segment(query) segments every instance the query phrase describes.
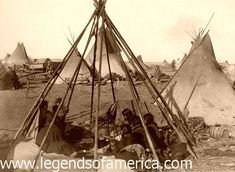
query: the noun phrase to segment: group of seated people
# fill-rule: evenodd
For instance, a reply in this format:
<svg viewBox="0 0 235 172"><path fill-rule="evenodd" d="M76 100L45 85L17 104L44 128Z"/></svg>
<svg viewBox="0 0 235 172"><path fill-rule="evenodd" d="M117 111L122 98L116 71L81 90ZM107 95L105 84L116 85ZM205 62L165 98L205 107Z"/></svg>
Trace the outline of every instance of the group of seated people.
<svg viewBox="0 0 235 172"><path fill-rule="evenodd" d="M110 131L105 133L99 132L98 135L98 153L105 155L113 155L117 158L121 159L130 160L130 159L135 160L147 158L152 154L149 144L147 140L146 134L139 116L135 115L130 109L126 108L121 112L124 118L124 122L117 124L113 123L113 124L106 125L105 129ZM75 157L79 157L78 152L82 152L82 148L78 146L79 143L72 142L66 137L65 130L66 125L65 122L65 116L68 111L66 107L62 105L57 115L53 124L51 123L61 101L61 99L57 99L51 111L48 110L48 103L45 101L43 101L40 108L39 132L37 136L36 143L39 147L40 146L48 130L50 125L52 125L45 142L42 147L42 151L49 153L54 153L63 154L67 156ZM165 160L170 158L169 142L166 142L166 135L163 134L157 125L154 121L154 116L150 113L146 113L143 117L148 130L150 135L151 140L154 146L156 152L160 161L163 162ZM87 152L95 151L91 148L94 146L94 136L92 128L87 127L86 130L84 126L84 130L89 131L91 133L88 137L92 138L93 140L92 144L87 148ZM80 141L84 137L84 133L82 135L78 126L74 131L70 130L72 133L72 139L74 139L74 136L78 137ZM98 131L102 131L101 127Z"/></svg>
<svg viewBox="0 0 235 172"><path fill-rule="evenodd" d="M124 118L124 122L120 122L119 124L114 124L114 126L111 126L111 134L107 138L108 143L108 148L106 152L109 155L113 155L117 158L127 160L131 160L129 159L135 160L153 158L153 153L151 149L142 123L139 116L138 116L129 109L127 108L121 112ZM154 121L154 117L152 113L147 113L143 116L144 122L148 131L152 144L153 142L154 150L157 155L160 162L162 163L166 160L174 160L176 159L181 160L186 158L189 154L185 143L181 142L175 132L169 126L165 126L160 128Z"/></svg>
<svg viewBox="0 0 235 172"><path fill-rule="evenodd" d="M36 140L36 145L41 146L43 140L46 135L48 130L50 131L49 132L44 143L41 150L47 153L56 153L74 157L77 154L75 149L74 149L72 145L68 144L66 140L65 139L64 130L65 132L65 117L68 110L68 108L63 105L61 107L55 119L53 124L52 121L57 110L62 100L61 98L57 98L54 105L53 104L52 111L48 111L48 102L44 100L41 104L40 107L38 134ZM49 130L50 124L51 126L50 130Z"/></svg>
<svg viewBox="0 0 235 172"><path fill-rule="evenodd" d="M109 137L109 148L106 153L110 155L115 155L115 157L127 160L130 159L137 159L148 158L148 154L152 154L147 139L143 126L139 117L133 113L130 109L126 108L122 112L125 121L115 127L111 133L112 136ZM157 125L154 121L154 116L150 113L144 114L144 120L150 135L153 144L156 151L159 156L160 161L162 161L166 158L167 152L167 147L164 136L161 134Z"/></svg>

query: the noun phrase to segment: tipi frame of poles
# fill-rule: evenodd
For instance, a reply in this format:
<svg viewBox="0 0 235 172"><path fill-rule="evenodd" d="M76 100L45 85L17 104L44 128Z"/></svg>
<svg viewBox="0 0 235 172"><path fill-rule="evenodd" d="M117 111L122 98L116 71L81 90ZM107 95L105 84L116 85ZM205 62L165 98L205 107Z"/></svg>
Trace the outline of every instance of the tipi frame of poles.
<svg viewBox="0 0 235 172"><path fill-rule="evenodd" d="M106 0L94 0L95 9L88 22L65 56L61 63L57 68L33 106L24 120L15 136L15 140L22 136L29 135L28 131L32 123L35 119L41 103L46 98L69 59L73 52L77 47L89 25L92 24L87 42L81 57L83 59L93 36L95 37L93 66L93 75L96 71L96 64L98 43L97 45L98 33L101 38L98 72L99 72L99 76L101 76L103 43L104 42L106 46L105 52L106 51L112 90L113 101L116 102L116 100L113 83L113 79L111 74L112 70L110 65L109 54L107 48L108 37L107 35L106 28L110 32L111 38L118 46L128 59L135 71L141 78L148 91L157 104L162 114L171 128L176 132L181 141L185 142L190 153L197 159L197 157L192 147L195 143L191 134L181 121L179 116L175 115L172 111L163 97L149 77L148 75L134 54L129 46L109 17L105 9ZM140 117L141 122L146 135L147 140L153 154L154 159L158 160L158 156L155 150L148 130L143 118L143 114L140 107L141 100L132 78L122 57L120 52L117 52L119 61L125 73L129 88L132 96L133 102L137 108L136 114ZM41 143L37 158L35 159L37 160L51 128L61 107L65 104L69 107L73 94L80 68L83 60L81 60L80 60L71 78L71 80L67 87L65 94L61 101L45 136ZM94 159L98 158L97 154L98 148L98 118L100 114L99 105L100 107L101 87L101 77L100 77L98 77L97 92L97 102L95 122L95 134L94 155ZM94 98L95 80L93 76L92 82L91 107L91 119L94 107Z"/></svg>

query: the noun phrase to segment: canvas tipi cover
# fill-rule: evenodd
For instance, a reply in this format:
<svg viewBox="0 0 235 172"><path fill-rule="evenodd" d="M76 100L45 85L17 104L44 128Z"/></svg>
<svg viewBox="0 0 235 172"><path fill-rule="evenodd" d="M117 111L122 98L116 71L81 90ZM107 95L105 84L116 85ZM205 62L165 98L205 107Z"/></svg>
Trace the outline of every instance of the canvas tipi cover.
<svg viewBox="0 0 235 172"><path fill-rule="evenodd" d="M81 59L81 57L78 51L76 49L72 54L65 66L59 77L56 81L57 84L60 84L65 82L69 82L71 79ZM88 81L88 79L91 75L91 69L89 69L89 65L87 64L85 60L82 61L84 62L82 62L77 81L79 83L83 82Z"/></svg>
<svg viewBox="0 0 235 172"><path fill-rule="evenodd" d="M199 116L204 118L206 123L210 125L219 124L229 124L227 125L235 124L235 108L234 104L235 100L235 93L228 81L224 73L222 72L220 67L216 60L211 40L208 33L203 37L198 37L193 44L188 56L170 82L163 91L163 95L166 95L166 90L170 90L171 87L173 92L173 97L176 101L179 107L182 111L187 103L188 102L187 108L191 117Z"/></svg>
<svg viewBox="0 0 235 172"><path fill-rule="evenodd" d="M177 71L185 60L186 58L187 60L188 54L187 56L186 52L181 60L177 59L176 66L175 67Z"/></svg>
<svg viewBox="0 0 235 172"><path fill-rule="evenodd" d="M166 58L162 63L161 65L164 66L171 65L167 62Z"/></svg>
<svg viewBox="0 0 235 172"><path fill-rule="evenodd" d="M144 63L141 55L139 55L136 57L140 64L143 68L143 69L147 71L148 69L149 71L150 67ZM134 71L135 70L130 61L127 61L126 64L129 68L130 69ZM139 69L138 66L137 68Z"/></svg>
<svg viewBox="0 0 235 172"><path fill-rule="evenodd" d="M121 51L120 50L117 44L112 41L112 39L107 29L106 30L107 35L108 39L107 41L108 43L108 47L107 47L110 64L111 72L114 73L118 74L121 76L125 77L125 73L123 69L122 68L121 63L119 60L119 56L120 56L117 52ZM109 74L109 69L107 56L106 49L105 41L103 39L102 57L102 64L101 77L103 77ZM101 42L101 34L99 34L97 41L96 60L95 65L97 70L99 67L100 60ZM91 65L93 64L94 54L95 45L93 45L88 54L86 58L86 60L89 65Z"/></svg>
<svg viewBox="0 0 235 172"><path fill-rule="evenodd" d="M229 77L227 78L230 78L233 83L235 80L235 64L221 63L223 64L219 64L222 65L223 68L223 72Z"/></svg>
<svg viewBox="0 0 235 172"><path fill-rule="evenodd" d="M149 66L146 65L143 60L141 55L138 55L137 58L142 67L146 70L149 69Z"/></svg>
<svg viewBox="0 0 235 172"><path fill-rule="evenodd" d="M18 44L15 50L11 55L6 61L6 63L10 66L18 65L22 65L28 63L29 61L29 59L27 55L25 47L23 43L18 43Z"/></svg>

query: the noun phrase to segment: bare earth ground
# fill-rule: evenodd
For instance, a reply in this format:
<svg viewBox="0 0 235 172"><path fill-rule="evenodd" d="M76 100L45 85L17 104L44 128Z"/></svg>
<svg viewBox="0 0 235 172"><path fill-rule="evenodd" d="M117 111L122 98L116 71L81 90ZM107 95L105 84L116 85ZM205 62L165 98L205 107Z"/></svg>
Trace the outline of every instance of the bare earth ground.
<svg viewBox="0 0 235 172"><path fill-rule="evenodd" d="M30 109L43 89L46 83L38 83L36 84L30 84L30 90L29 88L28 98L26 98L26 88L24 85L23 89L18 90L6 91L0 91L0 133L7 133L8 137L12 138L15 132L20 125ZM225 171L229 172L235 171L235 140L230 139L226 140L220 140L210 139L209 141L205 141L200 143L195 149L199 158L198 160L193 160L193 168L190 170L169 170L174 171L207 172L220 172ZM90 108L91 91L91 87L83 85L78 85L75 90L71 104L70 113L69 115L78 114ZM120 82L118 86L115 84L115 92L118 100L131 100L131 95L128 86L126 82ZM52 90L47 100L52 104L57 97L61 97L64 93L66 89L66 85L65 84L61 85L55 85ZM103 85L102 90L101 105L112 102L111 85ZM152 98L143 85L138 85L137 89L142 99L148 102L152 102ZM0 141L0 159L3 159L7 151L8 141ZM212 154L215 148L216 148L226 153L225 156L223 154ZM89 116L85 116L82 118L78 116L78 122L89 119ZM162 89L162 85L157 87ZM95 101L97 98L95 95Z"/></svg>

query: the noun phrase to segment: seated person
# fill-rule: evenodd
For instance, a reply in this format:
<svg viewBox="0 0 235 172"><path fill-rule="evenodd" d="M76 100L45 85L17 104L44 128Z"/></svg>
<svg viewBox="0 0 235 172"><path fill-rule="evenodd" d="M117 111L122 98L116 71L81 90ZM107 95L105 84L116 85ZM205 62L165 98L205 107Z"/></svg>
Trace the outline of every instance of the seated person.
<svg viewBox="0 0 235 172"><path fill-rule="evenodd" d="M166 150L166 146L164 142L165 139L164 136L162 136L157 125L154 121L154 117L153 116L151 113L148 113L144 115L144 119L150 135L153 141L153 143L155 147L155 148L164 150L165 148Z"/></svg>
<svg viewBox="0 0 235 172"><path fill-rule="evenodd" d="M124 124L120 126L121 132L121 139L119 143L118 142L118 146L121 150L122 149L127 146L131 144L134 144L134 141L131 134L131 129L129 125L128 124Z"/></svg>
<svg viewBox="0 0 235 172"><path fill-rule="evenodd" d="M127 108L122 111L122 113L124 118L127 122L131 128L131 134L135 143L137 143L141 145L145 148L149 147L147 146L148 144L144 129L143 128L142 124L139 117L133 114L133 112L129 109Z"/></svg>
<svg viewBox="0 0 235 172"><path fill-rule="evenodd" d="M135 119L133 118L137 115L133 114L133 113L129 108L127 108L123 110L122 113L124 119L130 126L133 121Z"/></svg>
<svg viewBox="0 0 235 172"><path fill-rule="evenodd" d="M130 125L123 124L125 125L121 126L122 130L123 130L121 142L113 138L110 139L110 148L108 154L115 155L116 158L124 159L125 160L137 160L142 158L145 157L145 151L143 147L132 139L131 130L129 126Z"/></svg>
<svg viewBox="0 0 235 172"><path fill-rule="evenodd" d="M148 143L147 139L146 134L142 125L140 118L138 116L134 116L136 117L134 118L131 126L132 136L135 142L143 146L145 149L148 148Z"/></svg>
<svg viewBox="0 0 235 172"><path fill-rule="evenodd" d="M62 104L62 105L59 111L58 116L64 120L65 120L66 114L67 114L69 110L66 106ZM62 98L57 98L55 101L55 106L57 106L57 108L58 108L62 100Z"/></svg>
<svg viewBox="0 0 235 172"><path fill-rule="evenodd" d="M58 115L60 114L58 114L55 120L55 125L59 128L61 136L64 137L65 127L66 124L65 123L64 118L60 118L62 117ZM52 112L54 116L56 112L58 108L58 107L59 106L55 105L52 107Z"/></svg>
<svg viewBox="0 0 235 172"><path fill-rule="evenodd" d="M164 141L165 141L165 139L163 135L159 132L159 129L157 125L154 121L154 118L152 114L150 113L148 113L144 115L144 119L148 130L153 144L156 151L158 155L161 162L165 161L164 160L164 159L168 159L169 157L167 153L167 146Z"/></svg>
<svg viewBox="0 0 235 172"><path fill-rule="evenodd" d="M121 142L119 143L119 147L121 151L126 150L124 151L132 152L136 152L138 156L139 160L140 159L143 157L145 157L145 152L144 147L135 140L135 138L133 138L132 131L129 125L125 125L125 123L122 127L123 131L122 138Z"/></svg>
<svg viewBox="0 0 235 172"><path fill-rule="evenodd" d="M55 124L57 125L61 132L62 137L64 138L64 133L66 125L65 121L66 115L68 112L68 108L66 106L62 105L57 115L56 121ZM55 104L52 108L53 113L55 114L62 100L62 98L58 98L55 100Z"/></svg>
<svg viewBox="0 0 235 172"><path fill-rule="evenodd" d="M48 111L48 102L45 100L43 100L40 105L39 108L39 131L44 127L46 120L46 115Z"/></svg>
<svg viewBox="0 0 235 172"><path fill-rule="evenodd" d="M76 152L74 148L70 145L64 141L61 135L59 128L54 124L52 124L52 127L51 127L44 144L42 147L42 150L47 153L54 153L63 154L67 156L75 156L76 154ZM47 115L45 126L40 130L37 136L36 140L36 144L39 146L40 146L45 136L53 119L53 115L49 110L46 115Z"/></svg>

